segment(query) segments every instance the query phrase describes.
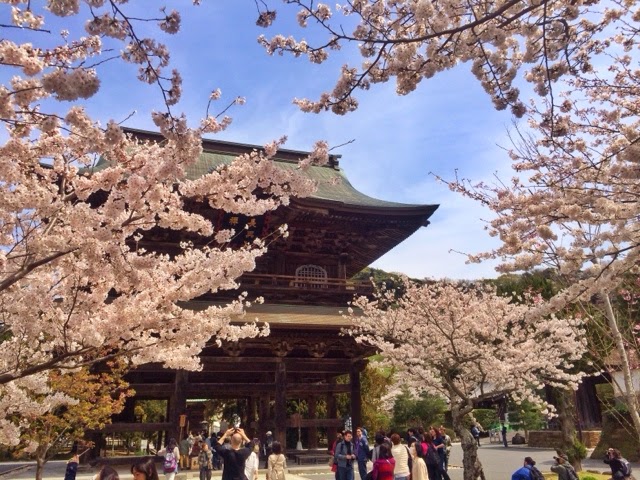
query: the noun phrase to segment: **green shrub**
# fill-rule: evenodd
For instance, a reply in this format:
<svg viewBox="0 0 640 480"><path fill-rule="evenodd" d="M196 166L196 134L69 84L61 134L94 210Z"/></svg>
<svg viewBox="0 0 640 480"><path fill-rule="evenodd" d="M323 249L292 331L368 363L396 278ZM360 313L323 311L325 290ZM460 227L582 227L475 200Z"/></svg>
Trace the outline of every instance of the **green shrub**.
<svg viewBox="0 0 640 480"><path fill-rule="evenodd" d="M477 408L479 409L474 409L473 414L477 422L481 425L484 430L495 428L498 423L498 419L496 411L493 409L485 409Z"/></svg>
<svg viewBox="0 0 640 480"><path fill-rule="evenodd" d="M587 452L587 448L583 443L576 439L571 447L566 452L570 459L578 459L582 460L582 459L586 458Z"/></svg>

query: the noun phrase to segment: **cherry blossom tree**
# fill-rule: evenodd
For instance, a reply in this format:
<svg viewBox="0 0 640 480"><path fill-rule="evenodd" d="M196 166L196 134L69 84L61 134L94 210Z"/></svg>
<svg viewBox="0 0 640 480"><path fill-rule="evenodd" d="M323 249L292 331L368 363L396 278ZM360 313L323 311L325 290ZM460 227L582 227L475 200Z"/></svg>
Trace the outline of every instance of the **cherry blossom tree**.
<svg viewBox="0 0 640 480"><path fill-rule="evenodd" d="M184 302L217 290L237 288L236 278L255 267L255 260L267 246L263 239L237 249L228 246L234 231L217 231L212 219L187 207L197 201L216 209L256 216L287 202L291 195L307 195L316 187L299 173L280 170L270 161L282 141L274 142L198 179L185 180L185 169L197 161L202 150L201 135L219 132L232 121L228 116L208 112L221 93L214 89L199 127L189 128L186 118L173 112L182 95L179 71L168 72L169 52L158 39L138 37L135 26L138 21L156 21L162 34L175 34L180 29L180 13L161 10L158 18L139 19L126 15L127 0L50 0L43 2L13 0L0 6L13 23L3 26L3 38L0 42L0 67L9 80L0 86L0 117L7 131L0 147L0 404L4 413L0 421L0 443L16 444L22 424L9 421L7 415L39 416L69 401L68 395L50 390L49 371L75 369L121 356L133 366L149 362L163 362L168 368L200 368L197 356L206 342L268 334L268 326L230 324L231 317L242 319L244 298L225 306L212 306L199 312L184 307ZM82 104L100 91L100 72L118 60L138 65L138 79L155 86L161 97L160 110L152 115L164 141L144 142L125 134L116 122L90 118ZM61 18L86 15L85 36L71 39L68 31L54 32L47 29L52 15ZM145 249L144 239L148 232L160 229L181 240L170 254ZM326 146L320 143L306 164L326 158ZM29 43L16 40L24 30L34 33Z"/></svg>
<svg viewBox="0 0 640 480"><path fill-rule="evenodd" d="M500 238L501 246L493 251L470 257L473 262L495 257L502 260L500 270L504 272L526 270L538 266L552 267L564 281L564 287L545 308L557 310L572 302L580 308L585 318L602 315L615 346L624 378L624 394L639 440L640 436L640 408L633 384L628 346L636 340L624 336L619 312L614 301L618 288L630 274L635 276L640 255L640 238L638 234L639 202L638 161L640 77L634 67L633 55L620 49L617 44L602 45L602 56L611 60L607 70L582 72L567 80L566 88L558 97L555 106L551 99L529 111L529 131L514 136L515 147L510 151L515 176L509 182L481 183L460 179L449 183L451 188L481 202L494 212L495 218L488 223L489 233ZM626 26L631 39L639 32L634 24Z"/></svg>
<svg viewBox="0 0 640 480"><path fill-rule="evenodd" d="M466 62L498 109L509 108L514 115L521 117L528 109L521 97L517 79L529 81L540 96L549 94L560 77L593 70L593 58L608 41L629 49L637 44L637 39L624 30L635 23L636 2L612 1L527 0L459 1L435 2L428 0L355 0L339 3L333 8L327 4L310 0L283 0L286 5L296 10L300 32L280 33L269 38L262 36L258 39L269 54L291 54L297 57L306 57L313 63L323 63L337 50L353 46L362 60L359 66L343 65L334 89L320 95L317 100L296 99L303 111L317 112L329 110L342 115L358 107L356 91L395 79L397 94L403 95L413 92L421 81ZM255 2L261 11L257 24L268 28L276 19L275 2ZM303 35L313 40L300 39Z"/></svg>
<svg viewBox="0 0 640 480"><path fill-rule="evenodd" d="M474 402L508 395L518 402L530 401L549 414L555 410L539 395L545 385L576 389L582 373L570 373L575 361L581 359L586 347L582 323L579 319L557 318L554 314L542 316L537 313L543 300L537 298L532 302L515 302L510 298L496 295L494 287L478 284L454 284L443 282L431 282L420 286L406 281L406 292L398 298L393 290L380 290L372 301L363 296L355 299L351 313L352 326L348 332L356 341L373 345L379 349L385 363L398 370L398 380L413 390L443 396L450 404L454 429L462 441L464 480L484 478L476 444L464 422L465 417L473 412Z"/></svg>

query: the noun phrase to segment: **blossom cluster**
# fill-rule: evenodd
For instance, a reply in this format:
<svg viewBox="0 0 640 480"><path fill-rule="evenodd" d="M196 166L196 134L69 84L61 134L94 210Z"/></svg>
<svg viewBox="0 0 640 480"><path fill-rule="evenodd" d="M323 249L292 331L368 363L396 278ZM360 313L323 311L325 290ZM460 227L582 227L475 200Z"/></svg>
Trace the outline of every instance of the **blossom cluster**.
<svg viewBox="0 0 640 480"><path fill-rule="evenodd" d="M581 359L586 350L583 325L580 319L541 315L529 300L498 296L494 288L487 285L429 281L421 286L405 279L402 286L404 293L400 294L394 290L379 290L374 299L359 297L354 300L349 316L352 326L346 331L358 342L374 346L379 350L384 364L394 369L397 384L390 387L391 392L399 385L409 389L417 395L423 392L443 397L450 405L454 429L463 441L465 478L476 478L469 467L479 463L474 448L464 448L464 443L473 444L464 419L479 401L509 396L517 402L532 401L544 413L552 415L555 409L546 400L543 389L547 386L576 389L584 373L572 373L576 361Z"/></svg>
<svg viewBox="0 0 640 480"><path fill-rule="evenodd" d="M502 395L510 395L518 401L530 400L544 408L550 408L541 394L545 385L576 388L583 374L570 373L575 361L581 359L586 350L582 320L538 315L536 308L540 302L530 303L526 300L497 295L494 287L478 284L455 284L442 281L418 285L405 279L403 284L404 292L398 299L395 290L380 290L373 301L361 296L354 301L350 317L352 325L348 332L358 341L376 346L386 361L401 371L401 381L415 384L418 389L440 394L452 405L467 407L470 402Z"/></svg>
<svg viewBox="0 0 640 480"><path fill-rule="evenodd" d="M337 50L349 44L356 46L362 60L360 66L344 65L332 91L324 93L316 100L302 99L296 100L302 110L312 112L329 110L342 115L357 108L356 90L370 88L371 84L395 80L397 94L405 95L415 90L421 81L463 63L469 64L471 71L491 97L497 110L509 108L515 116L522 117L528 109L516 85L516 76L523 70L521 77L532 83L534 90L541 96L548 94L560 77L592 69L592 58L607 41L605 33L610 25L617 25L627 44L635 42L633 35L624 34L623 30L627 24L633 24L636 2L611 2L599 9L595 7L600 1L538 0L515 1L511 0L434 2L429 0L360 0L337 4L334 9L327 5L308 0L292 0L285 2L298 8L297 21L300 28L313 30L312 38L319 38L315 31L319 30L321 39L313 44L279 33L269 38L263 35L258 40L270 55L288 53L297 57L306 55L311 62L322 63L328 59L332 50ZM265 4L265 10L275 13Z"/></svg>

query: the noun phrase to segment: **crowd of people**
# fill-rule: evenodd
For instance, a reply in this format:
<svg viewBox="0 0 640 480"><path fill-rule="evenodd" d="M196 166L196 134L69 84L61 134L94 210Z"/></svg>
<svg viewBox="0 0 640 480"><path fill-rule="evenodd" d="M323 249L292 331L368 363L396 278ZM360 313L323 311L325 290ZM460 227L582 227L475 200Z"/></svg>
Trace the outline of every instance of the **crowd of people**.
<svg viewBox="0 0 640 480"><path fill-rule="evenodd" d="M610 447L605 454L604 462L610 466L612 476L611 480L618 480L631 479L631 467L628 461L623 458L620 451ZM564 453L559 452L557 456L554 456L554 463L549 469L556 474L558 480L578 480L579 477L575 469L570 462L568 456ZM523 466L513 473L511 480L545 480L544 476L536 466L536 462L530 457L525 457Z"/></svg>
<svg viewBox="0 0 640 480"><path fill-rule="evenodd" d="M408 429L404 441L398 433L387 434L380 432L375 433L373 446L369 444L367 432L363 427L357 427L355 439L350 429L339 434L331 449L331 466L337 480L354 480L356 464L360 480L449 480L448 471L452 442L443 425L437 428L433 426L427 429L415 428ZM197 457L197 467L200 471L200 480L211 480L212 470L222 467L222 480L259 480L259 458L261 453L266 455L265 468L266 480L286 480L287 461L281 443L274 441L270 431L263 443L256 438L249 439L242 428L231 428L223 433L209 437L198 435L190 435L179 443L173 438L169 439L165 447L156 454L162 458L160 469L156 464L158 457L147 457L133 464L130 469L134 480L159 480L159 472L163 472L165 480L174 480L179 470L192 468L196 463L190 460ZM611 468L612 480L631 479L631 466L617 449L609 448L603 461ZM566 454L559 452L550 468L557 476L558 480L578 480L578 476ZM532 457L525 457L523 465L513 473L511 480L545 480ZM112 466L106 465L95 475L94 480L119 480L118 472ZM75 480L79 459L75 454L68 463L64 480ZM367 466L370 460L373 467L369 470Z"/></svg>
<svg viewBox="0 0 640 480"><path fill-rule="evenodd" d="M212 472L217 469L222 469L222 480L258 480L260 452L265 455L266 480L285 480L286 460L281 444L273 440L272 433L268 431L264 442L260 442L257 438L249 439L242 428L231 428L226 431L211 435L191 433L179 442L174 438L169 439L165 447L156 452L156 457L148 457L132 466L131 470L134 480L159 480L159 471L163 474L165 480L174 480L179 470L199 469L199 480L211 480ZM117 471L109 465L104 465L93 480L120 480ZM74 455L68 462L64 480L75 480L80 456ZM158 456L161 460L161 467L157 467Z"/></svg>
<svg viewBox="0 0 640 480"><path fill-rule="evenodd" d="M451 439L443 426L432 427L426 430L422 428L411 428L406 433L406 443L402 443L401 435L394 433L388 435L384 432L377 432L374 437L374 445L370 447L365 428L357 427L355 440L352 431L348 430L339 435L331 449L332 465L336 480L354 480L355 465L359 466L358 471L361 480L449 480L448 467L451 448ZM373 463L371 471L366 470L368 459Z"/></svg>

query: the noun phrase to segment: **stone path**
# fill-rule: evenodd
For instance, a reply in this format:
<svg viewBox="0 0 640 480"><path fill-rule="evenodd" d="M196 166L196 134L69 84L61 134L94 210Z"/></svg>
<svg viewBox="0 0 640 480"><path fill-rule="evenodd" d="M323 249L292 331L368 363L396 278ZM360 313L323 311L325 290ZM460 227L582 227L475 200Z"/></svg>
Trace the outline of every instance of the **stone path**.
<svg viewBox="0 0 640 480"><path fill-rule="evenodd" d="M479 450L480 459L483 464L487 480L509 480L513 472L521 466L525 456L531 456L536 462L541 471L549 471L550 466L554 463L553 458L555 454L554 450L529 448L525 446L511 446L505 448L499 444L482 444ZM299 466L291 465L286 480L333 480L333 475L325 465ZM0 480L34 479L35 469L32 463L1 463L0 468ZM453 444L450 473L451 480L462 480L462 451L459 444ZM60 461L53 461L46 464L44 480L63 480L66 462ZM582 464L585 469L603 472L607 471L606 465L602 461L586 459ZM123 457L123 464L117 468L123 480L128 480L132 479L129 468L130 463ZM91 480L96 473L96 469L88 468L79 470L76 480ZM198 471L185 471L175 480L199 480ZM634 472L640 472L640 464L633 464ZM220 480L220 472L214 472L213 480ZM260 475L260 480L264 480L263 470ZM356 474L356 480L360 477Z"/></svg>

